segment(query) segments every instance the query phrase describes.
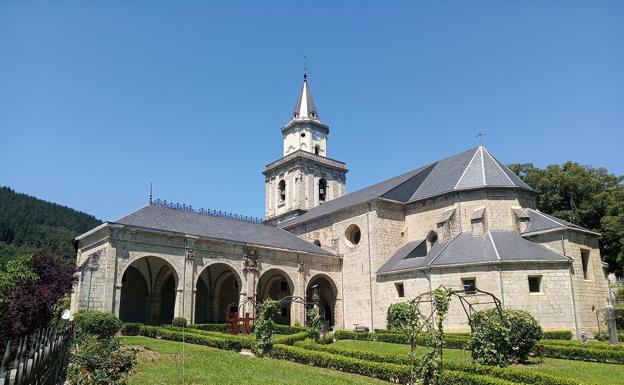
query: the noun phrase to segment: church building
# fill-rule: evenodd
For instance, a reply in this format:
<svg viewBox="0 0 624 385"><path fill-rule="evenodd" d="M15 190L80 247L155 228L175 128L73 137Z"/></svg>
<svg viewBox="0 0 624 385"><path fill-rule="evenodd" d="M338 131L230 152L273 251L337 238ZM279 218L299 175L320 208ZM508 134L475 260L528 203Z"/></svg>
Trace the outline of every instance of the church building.
<svg viewBox="0 0 624 385"><path fill-rule="evenodd" d="M80 279L72 298L72 311L99 310L115 313L121 320L153 324L168 323L175 317L183 317L193 323L223 323L232 313L254 315L254 304L266 298L283 299L277 321L286 324L305 324L305 302L318 304L325 325L331 329L385 328L388 307L443 286L462 290L466 299L485 291L496 297L503 308L524 309L537 318L544 329L565 329L577 334L599 330L597 312L607 304L608 288L598 245L600 234L537 211L537 194L482 145L433 162L357 191L346 194L346 163L329 157L329 126L320 119L306 75L291 118L282 128L283 156L265 166L265 218L261 220L157 200L122 218L105 223L75 239ZM447 330L468 330L467 318L460 302L452 301L446 326Z"/></svg>

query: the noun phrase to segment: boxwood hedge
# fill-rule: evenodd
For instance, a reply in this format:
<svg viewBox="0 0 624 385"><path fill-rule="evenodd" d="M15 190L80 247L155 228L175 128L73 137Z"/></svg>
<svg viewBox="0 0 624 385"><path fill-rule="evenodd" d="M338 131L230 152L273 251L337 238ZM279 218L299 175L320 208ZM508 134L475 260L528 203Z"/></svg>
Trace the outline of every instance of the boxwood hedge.
<svg viewBox="0 0 624 385"><path fill-rule="evenodd" d="M503 368L456 362L450 362L444 361L444 369L481 375L486 375L509 381L533 385L580 385L580 383L574 380L557 377L537 372L514 368ZM374 352L343 347L335 345L321 345L308 340L295 343L296 347L346 356L366 360L377 362L383 362L404 365L410 365L410 359L405 355L401 355L389 353Z"/></svg>

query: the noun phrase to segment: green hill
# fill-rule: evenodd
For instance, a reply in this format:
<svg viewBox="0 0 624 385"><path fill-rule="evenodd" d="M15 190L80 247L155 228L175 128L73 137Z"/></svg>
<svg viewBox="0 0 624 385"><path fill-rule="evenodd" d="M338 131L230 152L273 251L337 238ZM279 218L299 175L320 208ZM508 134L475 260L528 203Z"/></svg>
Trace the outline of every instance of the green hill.
<svg viewBox="0 0 624 385"><path fill-rule="evenodd" d="M57 204L49 202L24 194L18 193L8 187L0 187L0 263L4 264L8 260L19 254L34 252L41 249L50 248L60 249L72 262L75 255L71 240L79 235L103 223L91 215Z"/></svg>

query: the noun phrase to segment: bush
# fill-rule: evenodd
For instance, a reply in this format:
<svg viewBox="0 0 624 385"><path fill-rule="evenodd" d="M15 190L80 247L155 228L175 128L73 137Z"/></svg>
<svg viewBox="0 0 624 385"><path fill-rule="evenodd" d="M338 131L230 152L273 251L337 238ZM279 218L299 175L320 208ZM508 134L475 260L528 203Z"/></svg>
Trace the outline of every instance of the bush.
<svg viewBox="0 0 624 385"><path fill-rule="evenodd" d="M510 331L509 329L510 345L509 358L511 362L518 363L525 363L528 359L529 355L535 348L538 342L543 336L542 330L537 320L527 312L519 310L512 310L508 309L503 312L504 317L509 323Z"/></svg>
<svg viewBox="0 0 624 385"><path fill-rule="evenodd" d="M89 334L85 334L80 340L79 344L74 346L72 349L67 370L67 382L71 384L90 385L125 384L127 376L135 363L136 355L136 350L126 347L121 347L119 341L113 338L98 339L95 335Z"/></svg>
<svg viewBox="0 0 624 385"><path fill-rule="evenodd" d="M121 321L116 316L111 313L96 311L92 311L90 312L80 312L74 315L74 319L77 330L79 334L87 334L97 336L102 339L112 338L120 329L122 325Z"/></svg>
<svg viewBox="0 0 624 385"><path fill-rule="evenodd" d="M308 328L307 330L308 338L312 339L318 342L320 340L322 328L322 323L320 319L319 311L316 307L312 307L307 310Z"/></svg>
<svg viewBox="0 0 624 385"><path fill-rule="evenodd" d="M181 317L175 317L172 321L172 325L178 327L186 327L187 325L187 321L185 318Z"/></svg>
<svg viewBox="0 0 624 385"><path fill-rule="evenodd" d="M544 330L542 339L557 340L572 340L573 334L570 330L553 330L549 331L545 331Z"/></svg>
<svg viewBox="0 0 624 385"><path fill-rule="evenodd" d="M125 336L134 336L139 335L142 324L140 323L123 323L121 329L121 334Z"/></svg>
<svg viewBox="0 0 624 385"><path fill-rule="evenodd" d="M413 305L406 302L392 304L388 309L387 314L387 327L389 331L402 331L408 324L410 320L413 313Z"/></svg>
<svg viewBox="0 0 624 385"><path fill-rule="evenodd" d="M299 325L284 325L273 322L273 329L276 334L287 335L294 334L298 334L307 330L307 328Z"/></svg>
<svg viewBox="0 0 624 385"><path fill-rule="evenodd" d="M505 318L501 318L496 308L474 312L469 319L473 332L468 343L468 347L475 362L485 365L507 366L510 347L509 325Z"/></svg>

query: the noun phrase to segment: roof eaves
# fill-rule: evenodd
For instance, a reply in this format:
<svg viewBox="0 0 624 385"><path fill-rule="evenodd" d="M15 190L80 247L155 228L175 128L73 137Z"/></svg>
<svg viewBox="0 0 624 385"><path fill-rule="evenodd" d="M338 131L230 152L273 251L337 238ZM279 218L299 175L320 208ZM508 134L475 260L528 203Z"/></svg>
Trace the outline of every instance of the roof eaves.
<svg viewBox="0 0 624 385"><path fill-rule="evenodd" d="M575 231L588 234L594 235L599 237L603 234L586 229L566 226L558 226L560 227L555 227L547 229L521 233L522 237L528 236L532 236L549 233L553 232L566 231Z"/></svg>

